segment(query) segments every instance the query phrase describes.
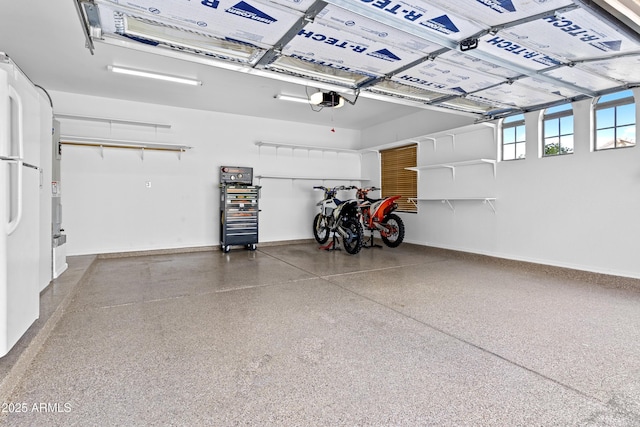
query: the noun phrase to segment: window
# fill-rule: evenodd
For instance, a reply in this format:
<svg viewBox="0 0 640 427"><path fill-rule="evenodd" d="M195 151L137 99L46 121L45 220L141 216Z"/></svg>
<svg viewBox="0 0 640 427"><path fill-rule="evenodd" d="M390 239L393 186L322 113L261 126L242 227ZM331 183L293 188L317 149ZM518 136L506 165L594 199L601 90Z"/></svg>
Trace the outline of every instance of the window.
<svg viewBox="0 0 640 427"><path fill-rule="evenodd" d="M380 151L381 159L381 193L382 197L397 195L403 196L397 202L399 211L412 212L417 212L417 207L406 199L417 197L417 172L404 169L407 167L416 167L417 163L417 144L406 146Z"/></svg>
<svg viewBox="0 0 640 427"><path fill-rule="evenodd" d="M525 154L526 139L525 132L525 123L524 114L511 116L504 119L502 126L502 160L506 160L525 159Z"/></svg>
<svg viewBox="0 0 640 427"><path fill-rule="evenodd" d="M595 107L595 150L602 150L635 146L636 134L635 116L636 116L635 104L632 91L628 90L600 97Z"/></svg>
<svg viewBox="0 0 640 427"><path fill-rule="evenodd" d="M549 108L544 112L543 131L543 148L544 146L543 156L554 156L568 154L572 154L574 150L574 137L573 132L574 125L573 112L571 104L565 104L558 106Z"/></svg>

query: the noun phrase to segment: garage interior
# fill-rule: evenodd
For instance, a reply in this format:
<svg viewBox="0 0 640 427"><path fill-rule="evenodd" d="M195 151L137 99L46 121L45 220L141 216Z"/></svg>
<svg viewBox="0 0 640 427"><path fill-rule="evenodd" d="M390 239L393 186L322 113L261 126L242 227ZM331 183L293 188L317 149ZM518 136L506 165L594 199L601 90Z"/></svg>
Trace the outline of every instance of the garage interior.
<svg viewBox="0 0 640 427"><path fill-rule="evenodd" d="M0 414L7 425L543 425L628 426L640 424L639 267L637 260L639 159L634 123L631 147L594 149L594 110L600 97L624 91L640 97L636 67L640 58L637 5L624 1L411 1L129 1L1 2L0 46L51 98L61 141L61 193L68 268L41 293L41 317L0 365L2 402L27 404L29 411ZM320 196L313 185L381 185L380 151L413 144L418 146L416 212L400 212L407 231L401 246L366 249L355 255L319 250L310 228ZM218 172L222 165L251 166L261 187L258 249L220 251ZM542 143L544 110L567 104L573 108L573 140L569 155L545 156ZM504 161L502 126L518 114L524 118L526 157ZM116 68L140 70L195 80L195 86L118 74ZM308 99L316 92L334 93L345 105L309 105Z"/></svg>

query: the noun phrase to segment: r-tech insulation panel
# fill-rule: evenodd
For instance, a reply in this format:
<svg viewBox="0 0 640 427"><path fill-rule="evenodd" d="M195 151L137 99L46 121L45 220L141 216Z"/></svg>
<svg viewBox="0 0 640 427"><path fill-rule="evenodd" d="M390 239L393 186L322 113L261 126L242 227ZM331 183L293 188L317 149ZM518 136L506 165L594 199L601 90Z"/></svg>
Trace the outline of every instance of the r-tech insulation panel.
<svg viewBox="0 0 640 427"><path fill-rule="evenodd" d="M224 68L351 95L421 106L432 106L474 115L479 119L493 119L631 88L640 84L637 70L640 63L640 26L631 20L638 14L629 12L610 0L222 0L188 1L163 0L76 0L82 17L88 46L92 50L95 42L131 48Z"/></svg>
<svg viewBox="0 0 640 427"><path fill-rule="evenodd" d="M220 170L220 224L221 248L223 252L228 252L231 246L241 245L251 250L255 250L258 242L258 223L260 186L252 186L253 174L253 169L248 167L238 167L222 166Z"/></svg>

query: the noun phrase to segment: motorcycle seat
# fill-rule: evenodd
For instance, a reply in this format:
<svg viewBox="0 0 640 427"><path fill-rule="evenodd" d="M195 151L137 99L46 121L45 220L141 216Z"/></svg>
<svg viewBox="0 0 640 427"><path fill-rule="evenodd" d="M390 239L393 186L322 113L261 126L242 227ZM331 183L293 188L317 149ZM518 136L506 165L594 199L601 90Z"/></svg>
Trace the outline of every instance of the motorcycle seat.
<svg viewBox="0 0 640 427"><path fill-rule="evenodd" d="M370 202L370 203L374 203L379 201L383 199L376 199L370 198L366 196L365 196L364 200Z"/></svg>

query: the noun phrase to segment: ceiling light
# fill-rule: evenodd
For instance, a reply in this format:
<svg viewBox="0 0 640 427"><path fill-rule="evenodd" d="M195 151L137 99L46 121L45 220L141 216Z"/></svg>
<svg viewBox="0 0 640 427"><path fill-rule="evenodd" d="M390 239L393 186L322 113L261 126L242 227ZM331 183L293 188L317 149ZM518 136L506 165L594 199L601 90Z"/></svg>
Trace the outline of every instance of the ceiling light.
<svg viewBox="0 0 640 427"><path fill-rule="evenodd" d="M274 97L276 98L284 101L288 101L302 103L308 104L310 103L309 99L287 95L282 94L278 94Z"/></svg>
<svg viewBox="0 0 640 427"><path fill-rule="evenodd" d="M324 107L328 107L339 108L344 105L344 99L337 93L332 91L327 93L321 92L317 92L312 94L309 99L309 103L313 105L318 105Z"/></svg>
<svg viewBox="0 0 640 427"><path fill-rule="evenodd" d="M164 74L133 69L116 66L107 66L107 69L115 73L130 75L149 78L156 79L178 83L186 84L196 86L202 85L202 82L198 80Z"/></svg>
<svg viewBox="0 0 640 427"><path fill-rule="evenodd" d="M601 1L595 1L595 3L602 7L606 10L608 10L607 6L614 9L622 15L622 17L626 17L632 21L637 25L640 25L640 6L637 1L633 0L603 0Z"/></svg>
<svg viewBox="0 0 640 427"><path fill-rule="evenodd" d="M328 82L334 85L354 87L363 82L372 78L372 76L342 70L292 57L288 56L280 56L267 66L269 69L278 72L290 73L297 76L302 76L323 82Z"/></svg>
<svg viewBox="0 0 640 427"><path fill-rule="evenodd" d="M125 15L124 20L125 29L123 33L127 36L132 36L161 43L171 48L184 49L193 53L202 53L227 60L237 61L243 63L254 63L264 54L265 49L225 38L220 38L181 29L154 22L146 22Z"/></svg>

